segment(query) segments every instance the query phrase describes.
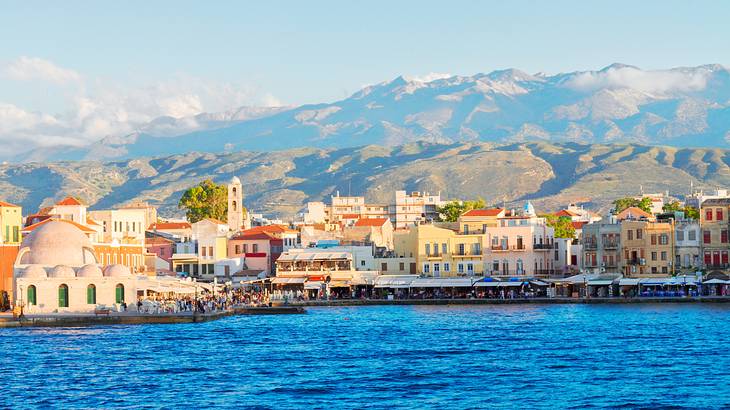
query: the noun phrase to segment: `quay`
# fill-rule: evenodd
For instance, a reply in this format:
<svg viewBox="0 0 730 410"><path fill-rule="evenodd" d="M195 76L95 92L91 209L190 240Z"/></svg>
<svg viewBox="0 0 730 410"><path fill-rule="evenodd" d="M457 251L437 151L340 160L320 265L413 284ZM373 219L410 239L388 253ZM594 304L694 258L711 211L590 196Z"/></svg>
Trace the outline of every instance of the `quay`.
<svg viewBox="0 0 730 410"><path fill-rule="evenodd" d="M58 314L24 315L22 319L16 318L9 314L0 314L0 328L27 327L76 327L118 325L165 324L200 323L211 321L234 315L260 315L299 314L306 313L305 309L301 306L250 307L246 306L238 306L227 310L203 313L182 312L178 313L142 314L134 312L113 313L108 315L80 314Z"/></svg>
<svg viewBox="0 0 730 410"><path fill-rule="evenodd" d="M465 298L431 299L350 299L328 300L315 300L290 302L290 305L307 307L326 306L332 307L339 306L364 306L387 305L417 306L440 305L508 305L531 304L615 304L622 305L626 304L703 303L730 303L730 297L705 297L653 297L631 298L605 297L579 298L555 297L545 297L494 299L471 299Z"/></svg>

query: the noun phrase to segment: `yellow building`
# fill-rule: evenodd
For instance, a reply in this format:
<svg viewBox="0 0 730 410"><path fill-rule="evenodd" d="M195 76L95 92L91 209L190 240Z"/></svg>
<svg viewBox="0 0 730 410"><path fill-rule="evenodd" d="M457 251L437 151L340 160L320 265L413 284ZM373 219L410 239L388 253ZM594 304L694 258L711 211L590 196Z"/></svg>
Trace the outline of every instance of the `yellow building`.
<svg viewBox="0 0 730 410"><path fill-rule="evenodd" d="M486 243L486 235L480 234L459 234L453 230L436 227L432 225L415 225L407 231L397 231L394 237L395 254L404 257L415 257L416 273L426 276L435 277L480 276L484 274L483 259L483 250Z"/></svg>
<svg viewBox="0 0 730 410"><path fill-rule="evenodd" d="M625 277L652 276L650 275L665 276L673 274L674 248L674 232L672 223L662 222L655 222L643 220L623 220L621 224L621 244L623 256L622 269Z"/></svg>
<svg viewBox="0 0 730 410"><path fill-rule="evenodd" d="M496 208L494 209L476 209L465 212L458 220L459 232L465 234L486 233L489 228L499 226L499 219L505 217L506 213L504 209Z"/></svg>
<svg viewBox="0 0 730 410"><path fill-rule="evenodd" d="M0 243L7 244L19 244L22 238L20 232L22 228L22 209L20 206L0 201Z"/></svg>

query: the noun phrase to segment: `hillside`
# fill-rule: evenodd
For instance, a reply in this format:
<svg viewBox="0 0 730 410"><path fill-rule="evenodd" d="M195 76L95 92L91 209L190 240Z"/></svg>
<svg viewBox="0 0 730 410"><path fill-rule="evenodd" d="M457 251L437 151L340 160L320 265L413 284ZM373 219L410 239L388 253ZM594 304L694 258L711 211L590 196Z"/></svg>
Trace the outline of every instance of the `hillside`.
<svg viewBox="0 0 730 410"><path fill-rule="evenodd" d="M601 145L582 145L574 143L524 143L503 145L476 142L447 144L414 143L395 147L367 146L351 149L299 149L271 152L199 153L109 162L81 161L0 166L0 198L23 205L25 214L66 195L76 195L97 208L109 207L133 200L146 200L159 206L162 216L181 215L176 205L182 190L208 177L224 183L234 175L240 176L244 186L246 205L255 211L290 216L300 211L307 201L326 199L338 189L341 193L365 194L369 202L390 201L396 189L441 192L443 197L468 199L481 196L491 204L517 204L530 198L539 209L550 210L578 200L597 210L606 210L613 198L638 192L641 186L648 192L668 191L675 195L685 195L692 181L696 187L730 186L730 151L719 149L688 149L627 144Z"/></svg>
<svg viewBox="0 0 730 410"><path fill-rule="evenodd" d="M14 157L18 162L27 160L118 159L179 154L194 151L220 153L244 150L263 151L292 149L296 147L345 148L373 144L395 146L422 141L435 143L488 142L503 144L531 141L572 142L583 144L630 143L684 147L730 147L730 71L718 65L662 70L643 70L630 66L615 64L598 71L581 71L551 75L538 74L532 75L513 69L469 76L456 76L425 81L403 77L366 87L347 98L337 102L271 109L245 107L225 113L204 114L178 119L163 117L141 127L133 134L121 136L112 135L87 147L64 147L46 146Z"/></svg>

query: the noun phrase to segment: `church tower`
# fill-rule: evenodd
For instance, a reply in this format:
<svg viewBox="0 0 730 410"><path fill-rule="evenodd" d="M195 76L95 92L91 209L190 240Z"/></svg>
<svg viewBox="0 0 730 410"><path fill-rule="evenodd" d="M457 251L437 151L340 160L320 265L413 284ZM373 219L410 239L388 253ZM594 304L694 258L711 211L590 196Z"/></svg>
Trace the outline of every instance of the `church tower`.
<svg viewBox="0 0 730 410"><path fill-rule="evenodd" d="M234 176L228 184L228 201L227 222L230 230L235 232L241 230L244 224L243 205L243 192L241 182L238 177Z"/></svg>

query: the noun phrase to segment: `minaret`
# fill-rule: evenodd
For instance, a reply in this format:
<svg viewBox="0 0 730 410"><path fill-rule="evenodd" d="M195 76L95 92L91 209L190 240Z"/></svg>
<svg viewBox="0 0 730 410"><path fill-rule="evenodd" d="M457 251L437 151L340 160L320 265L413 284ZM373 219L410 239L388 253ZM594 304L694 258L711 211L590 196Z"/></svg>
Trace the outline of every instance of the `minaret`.
<svg viewBox="0 0 730 410"><path fill-rule="evenodd" d="M228 201L227 222L230 230L236 232L242 229L244 221L242 209L243 209L243 194L241 182L238 177L234 176L228 185Z"/></svg>

